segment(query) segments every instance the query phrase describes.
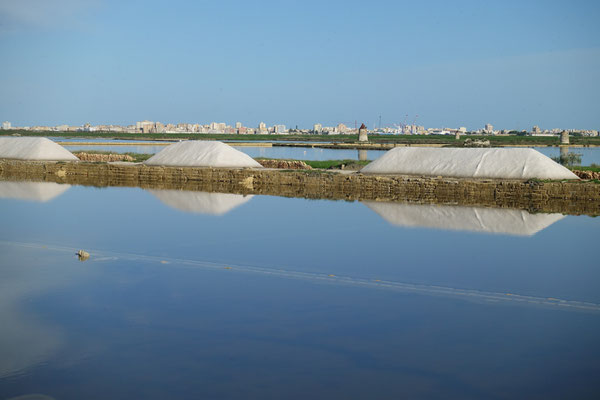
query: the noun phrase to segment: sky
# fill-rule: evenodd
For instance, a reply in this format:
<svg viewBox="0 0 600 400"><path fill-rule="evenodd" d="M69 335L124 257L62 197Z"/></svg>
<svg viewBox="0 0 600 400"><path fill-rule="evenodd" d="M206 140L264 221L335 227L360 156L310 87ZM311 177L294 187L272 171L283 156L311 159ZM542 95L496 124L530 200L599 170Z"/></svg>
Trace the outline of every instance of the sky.
<svg viewBox="0 0 600 400"><path fill-rule="evenodd" d="M326 125L364 123L371 127L381 124L415 123L429 127L465 127L474 131L489 122L499 129L563 128L600 129L600 1L507 0L403 1L304 0L300 1L64 0L0 0L0 120L10 121L14 126L104 124L131 124L144 119L166 123L242 122L248 126L282 123L290 127L310 128L316 122Z"/></svg>

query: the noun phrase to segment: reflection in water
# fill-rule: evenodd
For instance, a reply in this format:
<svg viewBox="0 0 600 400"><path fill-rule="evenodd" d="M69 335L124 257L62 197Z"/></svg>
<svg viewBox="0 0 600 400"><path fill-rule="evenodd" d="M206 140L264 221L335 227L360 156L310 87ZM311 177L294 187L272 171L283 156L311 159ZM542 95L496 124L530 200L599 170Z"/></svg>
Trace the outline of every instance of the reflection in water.
<svg viewBox="0 0 600 400"><path fill-rule="evenodd" d="M368 159L368 157L367 150L363 150L365 149L361 150L358 150L358 160L361 161L367 161Z"/></svg>
<svg viewBox="0 0 600 400"><path fill-rule="evenodd" d="M14 269L10 274L6 270L2 270L2 282L10 282L10 284L2 284L0 292L0 319L2 326L0 333L0 378L20 373L30 367L45 361L59 349L63 342L62 335L56 328L44 324L32 315L23 311L23 304L33 297L48 290L58 284L57 279L50 274L42 273L38 270L27 268Z"/></svg>
<svg viewBox="0 0 600 400"><path fill-rule="evenodd" d="M184 212L214 215L223 215L245 203L251 199L254 195L246 195L202 192L179 190L166 190L148 189L148 191L158 198L162 202L170 207Z"/></svg>
<svg viewBox="0 0 600 400"><path fill-rule="evenodd" d="M47 268L56 262L56 258L48 250L50 246L22 244L16 247L11 242L0 241L0 279L0 319L1 323L0 334L0 378L25 374L28 370L48 361L64 347L67 341L63 329L46 321L31 310L32 301L42 296L62 290L82 282L95 272L77 267L73 249L68 249L67 256L58 255L62 268Z"/></svg>
<svg viewBox="0 0 600 400"><path fill-rule="evenodd" d="M20 182L0 181L0 198L7 198L43 202L49 201L67 191L72 186L67 184L60 184L52 182Z"/></svg>
<svg viewBox="0 0 600 400"><path fill-rule="evenodd" d="M444 206L365 201L363 203L391 224L406 227L421 227L448 230L456 230L493 233L523 236L531 236L565 217L561 214L531 214L524 210L504 209L498 209L478 207Z"/></svg>

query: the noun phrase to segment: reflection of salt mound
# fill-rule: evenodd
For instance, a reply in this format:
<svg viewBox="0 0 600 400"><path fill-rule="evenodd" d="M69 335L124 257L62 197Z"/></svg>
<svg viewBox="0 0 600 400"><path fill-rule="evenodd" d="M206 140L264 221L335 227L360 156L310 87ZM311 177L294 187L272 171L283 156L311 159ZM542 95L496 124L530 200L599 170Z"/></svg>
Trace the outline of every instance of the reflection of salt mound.
<svg viewBox="0 0 600 400"><path fill-rule="evenodd" d="M531 214L523 210L501 209L451 206L421 205L381 202L362 202L368 207L374 211L391 224L406 227L421 227L448 230L459 230L506 234L511 235L530 236L544 229L564 217L562 214Z"/></svg>
<svg viewBox="0 0 600 400"><path fill-rule="evenodd" d="M241 205L250 200L254 196L250 195L245 196L236 194L213 193L175 190L147 190L162 202L170 207L186 212L215 215L222 215Z"/></svg>
<svg viewBox="0 0 600 400"><path fill-rule="evenodd" d="M0 158L12 159L29 160L56 161L68 161L73 160L77 162L78 158L61 146L54 142L46 138L26 137L11 137L7 138L0 138Z"/></svg>
<svg viewBox="0 0 600 400"><path fill-rule="evenodd" d="M237 150L221 142L207 141L185 141L170 145L143 163L150 165L181 166L209 167L242 168L262 168L262 166L248 155Z"/></svg>
<svg viewBox="0 0 600 400"><path fill-rule="evenodd" d="M392 149L379 158L362 169L362 173L389 173L415 175L426 175L455 177L525 179L535 178L542 179L579 179L573 173L544 155L533 149L508 149L450 148L416 148L407 147Z"/></svg>
<svg viewBox="0 0 600 400"><path fill-rule="evenodd" d="M52 182L16 182L0 181L0 198L9 198L42 202L46 202L60 195L70 188L71 186L67 184L60 184Z"/></svg>

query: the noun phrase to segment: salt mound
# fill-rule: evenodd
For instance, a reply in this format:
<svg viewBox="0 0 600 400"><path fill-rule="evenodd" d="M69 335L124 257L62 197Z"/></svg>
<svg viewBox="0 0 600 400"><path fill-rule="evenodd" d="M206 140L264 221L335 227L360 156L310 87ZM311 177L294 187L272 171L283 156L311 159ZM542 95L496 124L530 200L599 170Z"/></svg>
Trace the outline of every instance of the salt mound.
<svg viewBox="0 0 600 400"><path fill-rule="evenodd" d="M170 145L149 159L144 162L144 164L151 165L178 166L209 167L238 168L262 168L262 166L248 155L237 150L228 145L221 142L209 141L185 141Z"/></svg>
<svg viewBox="0 0 600 400"><path fill-rule="evenodd" d="M388 151L382 156L360 170L361 173L423 175L474 178L527 179L535 178L540 179L578 179L578 177L570 171L534 149L492 149L470 148L425 148L399 147Z"/></svg>
<svg viewBox="0 0 600 400"><path fill-rule="evenodd" d="M148 191L158 198L161 202L171 207L184 212L214 215L223 215L250 200L254 195L246 195L246 196L235 194L213 193L178 190L153 190L149 189Z"/></svg>
<svg viewBox="0 0 600 400"><path fill-rule="evenodd" d="M531 236L565 217L561 214L531 214L523 210L499 209L476 207L446 206L432 205L422 205L382 202L362 202L368 207L390 223L394 225L406 227L420 227L437 229L482 232L522 236Z"/></svg>
<svg viewBox="0 0 600 400"><path fill-rule="evenodd" d="M46 202L62 194L69 189L72 185L64 184L60 184L52 182L16 182L0 181L0 198L8 198L33 201L42 202Z"/></svg>
<svg viewBox="0 0 600 400"><path fill-rule="evenodd" d="M56 161L77 161L78 158L61 146L47 138L27 137L5 137L0 139L0 158L12 159L29 160Z"/></svg>

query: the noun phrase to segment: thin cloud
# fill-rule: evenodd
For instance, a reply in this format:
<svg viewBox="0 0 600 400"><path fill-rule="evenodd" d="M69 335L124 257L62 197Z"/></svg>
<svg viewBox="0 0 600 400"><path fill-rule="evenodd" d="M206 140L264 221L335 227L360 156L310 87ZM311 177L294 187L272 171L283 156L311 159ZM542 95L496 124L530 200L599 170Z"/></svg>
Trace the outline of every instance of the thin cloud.
<svg viewBox="0 0 600 400"><path fill-rule="evenodd" d="M78 19L99 5L99 0L0 0L0 32L13 31L22 29L41 28L45 29L59 27L76 23Z"/></svg>

